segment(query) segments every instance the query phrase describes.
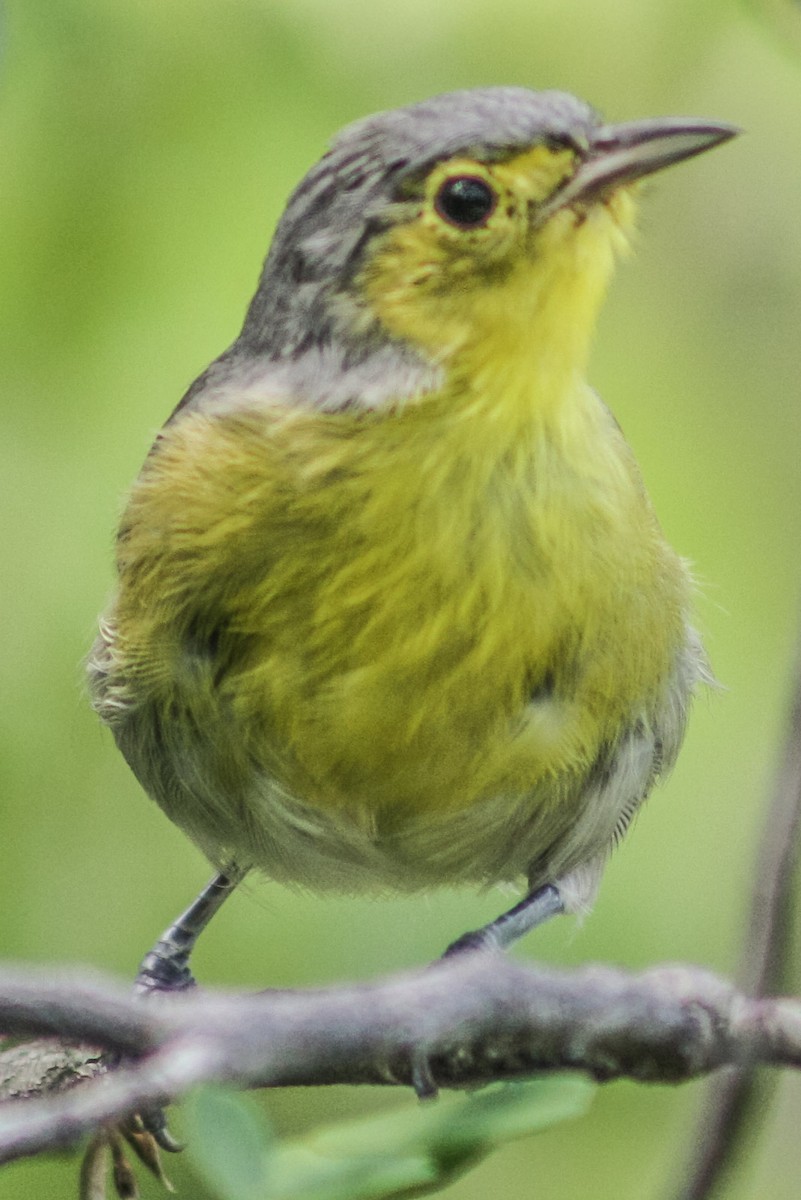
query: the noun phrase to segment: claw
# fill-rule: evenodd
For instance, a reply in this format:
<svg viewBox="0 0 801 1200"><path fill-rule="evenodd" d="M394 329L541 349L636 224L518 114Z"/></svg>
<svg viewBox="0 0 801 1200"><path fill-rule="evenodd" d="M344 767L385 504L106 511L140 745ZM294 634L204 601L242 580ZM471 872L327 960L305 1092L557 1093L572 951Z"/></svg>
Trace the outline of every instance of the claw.
<svg viewBox="0 0 801 1200"><path fill-rule="evenodd" d="M147 1129L142 1114L138 1113L133 1115L120 1127L123 1136L135 1153L139 1160L162 1185L169 1193L175 1190L164 1172L159 1151L160 1144L154 1135ZM160 1112L162 1128L166 1128L163 1113L159 1110L152 1110Z"/></svg>
<svg viewBox="0 0 801 1200"><path fill-rule="evenodd" d="M165 1111L162 1107L153 1107L141 1111L138 1115L144 1130L153 1140L159 1148L168 1153L180 1153L185 1148L183 1143L174 1138L168 1127Z"/></svg>
<svg viewBox="0 0 801 1200"><path fill-rule="evenodd" d="M412 1052L410 1066L411 1084L419 1101L426 1102L436 1100L439 1094L439 1090L432 1073L428 1054L424 1051L416 1049Z"/></svg>

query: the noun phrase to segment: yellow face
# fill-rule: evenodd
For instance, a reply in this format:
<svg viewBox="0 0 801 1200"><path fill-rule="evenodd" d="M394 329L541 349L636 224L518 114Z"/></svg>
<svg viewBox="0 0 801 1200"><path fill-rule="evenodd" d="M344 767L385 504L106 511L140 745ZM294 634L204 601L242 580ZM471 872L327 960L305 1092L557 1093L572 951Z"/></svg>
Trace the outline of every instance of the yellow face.
<svg viewBox="0 0 801 1200"><path fill-rule="evenodd" d="M573 176L580 162L576 150L538 145L513 158L489 163L460 156L437 164L424 181L422 198L398 206L398 222L376 237L358 282L371 310L388 332L428 352L437 362L446 362L452 354L487 337L508 342L520 333L527 337L547 306L559 306L572 323L591 327L617 251L624 247L633 216L630 186L592 204L561 207L551 201L561 185Z"/></svg>

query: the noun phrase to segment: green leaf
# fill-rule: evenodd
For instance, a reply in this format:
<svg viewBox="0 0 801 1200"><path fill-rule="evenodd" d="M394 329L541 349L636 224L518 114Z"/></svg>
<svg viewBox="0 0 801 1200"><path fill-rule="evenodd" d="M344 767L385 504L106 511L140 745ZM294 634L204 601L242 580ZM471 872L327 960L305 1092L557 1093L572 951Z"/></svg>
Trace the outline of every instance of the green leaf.
<svg viewBox="0 0 801 1200"><path fill-rule="evenodd" d="M395 1200L437 1192L506 1140L542 1130L586 1111L596 1086L582 1076L563 1074L520 1083L491 1086L471 1095L451 1095L440 1098L436 1104L410 1105L373 1117L327 1127L298 1140L277 1146L261 1128L252 1110L242 1098L216 1088L205 1088L192 1095L187 1112L189 1152L200 1172L222 1200Z"/></svg>
<svg viewBox="0 0 801 1200"><path fill-rule="evenodd" d="M504 1141L541 1130L586 1111L596 1086L576 1075L558 1075L524 1083L493 1086L471 1096L445 1096L436 1103L390 1112L375 1118L329 1127L299 1141L277 1147L270 1166L270 1200L373 1200L424 1195L441 1189Z"/></svg>
<svg viewBox="0 0 801 1200"><path fill-rule="evenodd" d="M188 1147L192 1160L211 1188L224 1200L267 1200L268 1164L272 1150L271 1135L266 1124L243 1097L220 1087L207 1086L195 1091L189 1099L186 1111Z"/></svg>

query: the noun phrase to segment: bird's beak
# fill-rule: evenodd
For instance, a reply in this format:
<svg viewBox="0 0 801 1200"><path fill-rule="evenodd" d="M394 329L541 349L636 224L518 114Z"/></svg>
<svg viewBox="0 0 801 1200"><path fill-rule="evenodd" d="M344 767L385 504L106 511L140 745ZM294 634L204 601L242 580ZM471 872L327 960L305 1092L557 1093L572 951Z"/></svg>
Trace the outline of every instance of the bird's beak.
<svg viewBox="0 0 801 1200"><path fill-rule="evenodd" d="M558 209L575 205L588 206L603 199L622 185L629 184L672 164L701 153L730 139L741 131L733 125L690 118L659 118L622 124L601 126L591 136L589 143L576 171L553 195L547 206L546 216Z"/></svg>

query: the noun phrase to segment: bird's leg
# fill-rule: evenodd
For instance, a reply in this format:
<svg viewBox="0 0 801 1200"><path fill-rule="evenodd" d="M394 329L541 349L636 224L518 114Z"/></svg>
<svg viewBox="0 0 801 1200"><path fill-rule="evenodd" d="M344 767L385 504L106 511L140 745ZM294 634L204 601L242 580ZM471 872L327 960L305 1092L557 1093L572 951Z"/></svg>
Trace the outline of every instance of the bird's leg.
<svg viewBox="0 0 801 1200"><path fill-rule="evenodd" d="M224 871L216 875L203 889L193 902L176 921L172 923L142 960L135 981L135 990L142 995L156 991L173 991L190 989L195 983L189 967L189 958L199 936L230 894L231 894L247 872L233 864Z"/></svg>
<svg viewBox="0 0 801 1200"><path fill-rule="evenodd" d="M449 945L441 957L445 958L471 950L505 950L522 936L552 917L565 911L559 889L554 884L546 884L532 891L509 910L478 930L467 932Z"/></svg>
<svg viewBox="0 0 801 1200"><path fill-rule="evenodd" d="M155 993L188 990L196 985L189 967L189 958L200 934L246 874L246 870L231 864L225 871L216 875L202 890L193 902L176 921L172 923L142 960L136 976L134 987L136 993L145 996ZM168 1128L164 1108L160 1105L154 1105L140 1111L137 1116L144 1129L161 1149L172 1153L180 1151L183 1147L173 1136Z"/></svg>
<svg viewBox="0 0 801 1200"><path fill-rule="evenodd" d="M448 946L441 958L445 959L468 952L505 950L521 937L553 916L564 912L564 904L558 888L552 884L545 884L528 893L520 902L488 924L476 930L465 933ZM438 1089L432 1074L428 1055L424 1048L417 1048L412 1052L411 1067L411 1083L419 1100L432 1099L436 1097Z"/></svg>

